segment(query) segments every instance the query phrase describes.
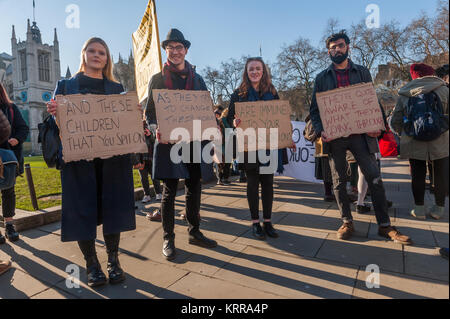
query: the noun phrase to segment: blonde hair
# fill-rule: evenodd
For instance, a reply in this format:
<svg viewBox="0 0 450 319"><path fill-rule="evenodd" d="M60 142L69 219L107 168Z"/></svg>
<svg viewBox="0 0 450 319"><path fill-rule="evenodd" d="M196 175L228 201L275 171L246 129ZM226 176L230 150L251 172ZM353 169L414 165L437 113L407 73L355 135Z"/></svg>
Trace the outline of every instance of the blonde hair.
<svg viewBox="0 0 450 319"><path fill-rule="evenodd" d="M118 82L115 77L113 73L114 64L113 63L111 56L110 51L105 41L100 38L94 37L86 41L82 49L80 59L81 60L79 69L77 73L84 73L86 69L86 62L84 57L88 47L92 44L94 43L98 43L102 45L105 49L107 54L107 62L103 70L103 76L107 78L109 80L114 82Z"/></svg>

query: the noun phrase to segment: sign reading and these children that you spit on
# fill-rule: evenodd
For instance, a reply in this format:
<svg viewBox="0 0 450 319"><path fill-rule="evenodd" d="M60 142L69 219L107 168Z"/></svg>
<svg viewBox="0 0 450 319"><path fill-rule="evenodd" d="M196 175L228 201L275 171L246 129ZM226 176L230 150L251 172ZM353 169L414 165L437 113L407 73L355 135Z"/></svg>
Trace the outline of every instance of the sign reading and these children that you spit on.
<svg viewBox="0 0 450 319"><path fill-rule="evenodd" d="M361 134L387 130L385 124L376 92L372 83L366 83L364 84L359 84L333 90L317 93L316 97L324 130L329 141L343 137L347 137L353 134Z"/></svg>
<svg viewBox="0 0 450 319"><path fill-rule="evenodd" d="M73 95L57 95L56 100L58 104L57 122L63 149L63 159L66 163L83 160L103 159L125 154L136 153L144 153L148 151L143 128L142 114L138 107L138 100L136 92L129 92L125 94L109 95L83 95L79 94Z"/></svg>

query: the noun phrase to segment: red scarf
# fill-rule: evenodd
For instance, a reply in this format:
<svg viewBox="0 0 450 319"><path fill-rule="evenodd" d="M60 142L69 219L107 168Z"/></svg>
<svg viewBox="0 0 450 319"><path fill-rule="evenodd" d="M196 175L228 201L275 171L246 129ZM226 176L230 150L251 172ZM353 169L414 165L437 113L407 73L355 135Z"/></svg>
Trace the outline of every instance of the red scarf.
<svg viewBox="0 0 450 319"><path fill-rule="evenodd" d="M187 78L185 90L193 90L194 88L194 73L195 75L194 69L190 63L186 61L185 62L185 69L183 70L178 70L175 65L174 65L169 61L167 61L164 66L163 71L164 80L166 88L169 89L173 89L173 86L171 74L174 73L180 76L187 76Z"/></svg>

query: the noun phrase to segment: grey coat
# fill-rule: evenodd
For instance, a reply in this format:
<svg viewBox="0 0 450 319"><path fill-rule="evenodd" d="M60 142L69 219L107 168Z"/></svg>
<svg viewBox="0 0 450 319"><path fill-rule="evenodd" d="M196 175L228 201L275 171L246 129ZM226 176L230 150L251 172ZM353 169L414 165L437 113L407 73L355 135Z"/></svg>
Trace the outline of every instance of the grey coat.
<svg viewBox="0 0 450 319"><path fill-rule="evenodd" d="M156 141L154 146L153 169L153 178L161 180L168 179L189 179L190 177L186 164L182 162L177 164L172 162L170 158L170 154L173 144L161 144ZM148 126L157 125L156 112L153 96L153 89L166 89L162 73L162 72L154 75L149 83L149 88L147 104L145 110L145 115ZM207 164L202 160L201 166L202 180L205 181L209 181L215 178L214 176L212 164ZM194 82L194 90L203 91L207 91L206 85L203 79L199 74L195 73ZM203 141L202 146L206 145L209 141Z"/></svg>
<svg viewBox="0 0 450 319"><path fill-rule="evenodd" d="M316 93L332 90L338 88L337 77L333 65L330 65L327 69L321 72L316 78L310 109L311 120L315 131L320 135L324 130L317 103ZM372 83L372 78L370 72L366 67L355 64L349 59L350 67L349 76L350 84L353 85L361 83ZM378 143L377 138L369 137L366 133L364 136L370 153L374 154L379 152ZM329 154L329 143L323 143L323 154ZM386 117L384 110L380 104L381 111L387 127Z"/></svg>
<svg viewBox="0 0 450 319"><path fill-rule="evenodd" d="M435 140L429 142L419 141L403 133L403 119L407 114L407 110L408 101L410 97L431 92L433 91L438 95L441 100L444 114L449 115L449 90L444 81L439 78L432 76L417 79L410 82L399 91L399 98L391 120L391 127L400 136L400 147L401 151L400 155L402 159L431 160L436 160L445 158L449 156L449 131L447 131Z"/></svg>

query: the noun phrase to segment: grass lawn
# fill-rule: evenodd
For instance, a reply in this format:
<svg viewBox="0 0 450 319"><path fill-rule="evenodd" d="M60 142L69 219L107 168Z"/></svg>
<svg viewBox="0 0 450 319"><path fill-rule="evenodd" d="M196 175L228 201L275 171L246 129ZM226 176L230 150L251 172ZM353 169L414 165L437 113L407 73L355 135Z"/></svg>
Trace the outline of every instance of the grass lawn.
<svg viewBox="0 0 450 319"><path fill-rule="evenodd" d="M61 189L60 172L55 169L48 169L42 157L25 157L25 163L30 163L39 208L42 209L61 205ZM17 178L15 189L16 195L16 208L29 211L34 211L31 201L25 172L22 177ZM139 174L137 170L133 170L134 178L134 184L135 188L140 188L141 186Z"/></svg>

